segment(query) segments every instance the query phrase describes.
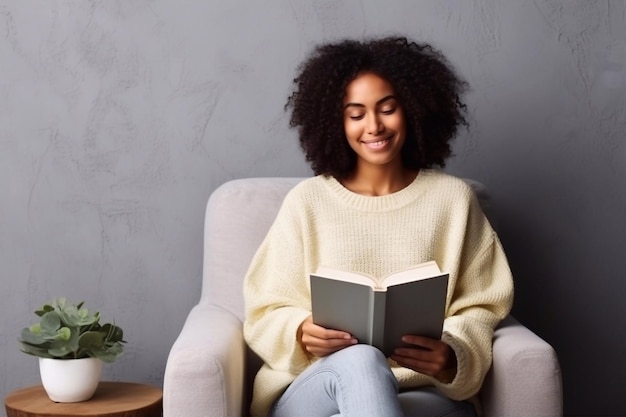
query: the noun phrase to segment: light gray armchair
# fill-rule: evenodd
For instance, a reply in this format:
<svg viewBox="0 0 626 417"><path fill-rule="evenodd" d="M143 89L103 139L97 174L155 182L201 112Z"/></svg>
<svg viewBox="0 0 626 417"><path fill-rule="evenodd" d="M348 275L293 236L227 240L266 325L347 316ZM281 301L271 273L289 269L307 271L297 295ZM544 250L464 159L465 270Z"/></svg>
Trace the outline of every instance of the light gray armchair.
<svg viewBox="0 0 626 417"><path fill-rule="evenodd" d="M242 333L242 321L244 317L242 282L252 257L268 230L275 217L285 195L302 178L255 178L230 181L218 188L209 199L206 210L202 293L199 303L191 310L180 334L171 349L166 367L164 383L164 417L238 417L247 415L251 381L259 366L258 360L245 345ZM562 392L560 368L557 357L552 347L513 318L508 316L496 330L493 348L494 356L492 369L487 376L481 394L485 417L553 417L562 415ZM490 210L486 190L480 183L467 180L474 189L488 217Z"/></svg>

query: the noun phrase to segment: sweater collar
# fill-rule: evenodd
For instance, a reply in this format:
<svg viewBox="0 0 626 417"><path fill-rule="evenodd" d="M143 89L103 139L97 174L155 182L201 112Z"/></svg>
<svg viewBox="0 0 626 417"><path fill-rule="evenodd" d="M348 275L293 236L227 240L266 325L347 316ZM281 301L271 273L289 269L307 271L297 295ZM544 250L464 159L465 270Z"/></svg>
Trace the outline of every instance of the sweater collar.
<svg viewBox="0 0 626 417"><path fill-rule="evenodd" d="M421 169L419 173L413 181L406 187L394 193L382 196L368 196L356 193L344 187L338 180L331 176L326 177L322 177L325 184L331 192L334 195L341 201L356 210L370 212L380 212L394 210L401 208L412 203L426 191L428 183L436 171L428 169Z"/></svg>

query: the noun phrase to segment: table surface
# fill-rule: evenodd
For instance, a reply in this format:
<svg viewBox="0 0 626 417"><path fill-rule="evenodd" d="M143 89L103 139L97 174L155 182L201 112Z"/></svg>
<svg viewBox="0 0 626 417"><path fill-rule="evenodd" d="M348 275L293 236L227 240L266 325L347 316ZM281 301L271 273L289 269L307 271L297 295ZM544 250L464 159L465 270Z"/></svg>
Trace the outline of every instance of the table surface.
<svg viewBox="0 0 626 417"><path fill-rule="evenodd" d="M19 417L69 416L126 417L141 417L145 416L156 417L161 415L162 409L162 390L152 386L143 384L123 382L109 382L101 381L93 397L88 401L76 403L56 403L50 400L45 391L41 385L20 389L9 394L4 401L8 417L14 416Z"/></svg>

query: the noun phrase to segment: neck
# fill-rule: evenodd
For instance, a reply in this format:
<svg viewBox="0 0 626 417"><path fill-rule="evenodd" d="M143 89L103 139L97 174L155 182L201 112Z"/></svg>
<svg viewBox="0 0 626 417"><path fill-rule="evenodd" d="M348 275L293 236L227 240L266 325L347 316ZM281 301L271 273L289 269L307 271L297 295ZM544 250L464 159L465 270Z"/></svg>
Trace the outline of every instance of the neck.
<svg viewBox="0 0 626 417"><path fill-rule="evenodd" d="M370 196L381 196L391 194L399 191L405 188L415 180L418 172L400 167L397 169L390 169L384 166L376 166L365 169L357 167L354 173L349 177L345 179L342 183L346 188L355 193Z"/></svg>

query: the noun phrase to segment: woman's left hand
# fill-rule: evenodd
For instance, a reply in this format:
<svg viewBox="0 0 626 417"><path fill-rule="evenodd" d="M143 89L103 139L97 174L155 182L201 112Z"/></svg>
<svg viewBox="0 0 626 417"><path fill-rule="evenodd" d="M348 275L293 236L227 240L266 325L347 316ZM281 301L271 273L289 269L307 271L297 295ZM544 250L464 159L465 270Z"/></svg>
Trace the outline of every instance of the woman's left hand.
<svg viewBox="0 0 626 417"><path fill-rule="evenodd" d="M421 336L407 335L402 338L403 342L416 347L404 347L395 349L391 358L400 365L409 368L413 370L436 378L443 382L451 382L456 374L457 361L454 351L449 345L442 341Z"/></svg>

